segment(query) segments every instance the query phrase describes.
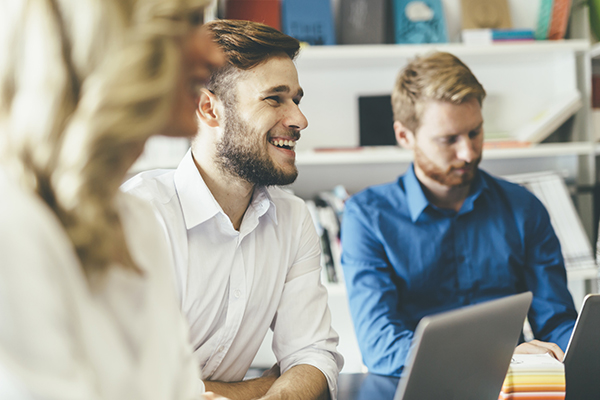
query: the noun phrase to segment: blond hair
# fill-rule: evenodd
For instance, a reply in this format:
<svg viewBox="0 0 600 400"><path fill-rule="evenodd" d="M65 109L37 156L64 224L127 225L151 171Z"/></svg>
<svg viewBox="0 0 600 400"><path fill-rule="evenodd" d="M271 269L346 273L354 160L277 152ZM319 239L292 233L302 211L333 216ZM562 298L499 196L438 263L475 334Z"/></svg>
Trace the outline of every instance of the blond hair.
<svg viewBox="0 0 600 400"><path fill-rule="evenodd" d="M423 57L419 57L410 62L398 75L391 97L394 119L400 122L415 134L419 126L424 103L431 100L449 102L455 104L460 104L475 97L481 106L486 94L484 88L466 65L459 59L451 54L443 52L436 52Z"/></svg>
<svg viewBox="0 0 600 400"><path fill-rule="evenodd" d="M177 77L181 67L181 38L205 6L206 0L12 0L4 3L0 12L0 50L0 159L6 161L6 167L25 187L38 194L57 216L72 242L86 273L103 272L110 265L117 264L137 270L128 250L114 201L126 173L141 151L146 140L169 120Z"/></svg>

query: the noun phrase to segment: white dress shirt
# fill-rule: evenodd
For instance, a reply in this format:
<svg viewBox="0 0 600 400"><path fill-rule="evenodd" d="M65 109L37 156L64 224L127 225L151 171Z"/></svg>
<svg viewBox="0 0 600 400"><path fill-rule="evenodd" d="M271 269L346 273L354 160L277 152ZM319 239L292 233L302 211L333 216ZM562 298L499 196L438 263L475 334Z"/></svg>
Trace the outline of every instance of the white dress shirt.
<svg viewBox="0 0 600 400"><path fill-rule="evenodd" d="M90 284L84 275L71 243L55 216L39 198L22 189L0 172L0 296L0 399L87 400L184 400L201 398L203 385L188 339L188 327L179 309L172 281L171 258L162 232L150 207L138 199L126 194L120 194L117 199L120 215L131 254L142 271L141 275L119 267L111 267L104 280Z"/></svg>
<svg viewBox="0 0 600 400"><path fill-rule="evenodd" d="M331 318L327 303L327 291L321 283L320 242L304 201L276 187L256 188L238 232L209 190L196 167L189 151L176 170L156 170L138 174L123 185L123 189L150 202L159 216L169 237L175 263L175 279L181 307L191 327L191 341L205 380L238 381L244 377L270 326L274 333L272 347L282 373L295 365L308 364L317 368L326 376L333 400L337 392L337 378L344 360L336 350L338 336L331 326Z"/></svg>

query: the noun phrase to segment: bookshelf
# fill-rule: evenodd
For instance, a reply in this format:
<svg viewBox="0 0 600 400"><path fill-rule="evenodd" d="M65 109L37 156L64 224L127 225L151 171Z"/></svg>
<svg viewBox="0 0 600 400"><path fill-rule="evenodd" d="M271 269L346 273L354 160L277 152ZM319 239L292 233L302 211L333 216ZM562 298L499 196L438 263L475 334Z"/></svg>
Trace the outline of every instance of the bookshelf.
<svg viewBox="0 0 600 400"><path fill-rule="evenodd" d="M599 153L591 128L591 93L590 44L585 38L559 41L469 46L454 43L441 45L390 45L310 47L303 50L297 62L300 81L307 93L300 106L309 119L309 127L305 130L297 148L298 179L291 187L298 196L308 199L341 183L351 194L371 185L393 181L409 167L413 154L397 147L359 148L358 96L390 94L398 70L413 56L437 50L453 53L467 63L482 82L488 93L483 108L486 123L484 130L490 132L513 132L526 124L546 108L545 100L560 98L575 91L581 95L581 108L563 117L561 123L570 118L570 133L558 143L542 143L525 147L484 149L482 168L496 175L505 175L551 170L558 171L572 187L591 188L596 182L596 157ZM341 333L340 348L354 364L361 357L352 334L353 329L346 303L344 283L328 284L334 327ZM568 271L569 286L578 308L586 292L597 291L598 268L581 268ZM593 196L589 192L576 195L578 210L588 237L594 238ZM351 364L347 371L358 371L360 365Z"/></svg>
<svg viewBox="0 0 600 400"><path fill-rule="evenodd" d="M292 187L299 196L308 198L331 185L337 179L342 183L349 181L351 193L370 185L392 180L401 173L410 161L410 155L395 148L384 150L356 150L359 144L358 96L390 94L398 70L415 56L437 50L451 52L467 63L485 87L488 94L483 107L485 132L510 134L516 132L549 108L553 102L573 93L580 93L581 106L570 120L572 124L569 136L560 143L545 143L525 148L492 149L485 152L482 167L497 175L535 171L546 169L567 171L566 180L588 189L595 184L595 155L591 122L591 72L589 39L571 39L556 41L543 41L486 45L465 45L458 43L427 45L353 45L318 47L308 47L303 49L297 62L300 80L306 92L301 107L309 119L309 124L297 146L300 177ZM589 238L593 238L596 228L593 219L593 200L590 193L579 195L578 204ZM561 115L555 126L570 118L570 114ZM322 148L333 148L337 151L318 151Z"/></svg>

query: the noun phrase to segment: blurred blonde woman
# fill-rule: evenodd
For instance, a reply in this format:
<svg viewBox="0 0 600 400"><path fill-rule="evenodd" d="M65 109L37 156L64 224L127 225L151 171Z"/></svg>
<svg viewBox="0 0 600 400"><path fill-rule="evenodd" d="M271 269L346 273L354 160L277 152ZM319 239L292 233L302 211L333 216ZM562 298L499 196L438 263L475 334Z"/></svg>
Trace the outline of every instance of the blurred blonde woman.
<svg viewBox="0 0 600 400"><path fill-rule="evenodd" d="M196 131L195 109L197 88L207 80L211 68L222 64L222 56L199 30L206 0L0 0L0 399L200 399L204 388L187 341L187 327L179 312L170 274L170 257L152 212L143 204L119 192L119 186L150 135L192 136Z"/></svg>

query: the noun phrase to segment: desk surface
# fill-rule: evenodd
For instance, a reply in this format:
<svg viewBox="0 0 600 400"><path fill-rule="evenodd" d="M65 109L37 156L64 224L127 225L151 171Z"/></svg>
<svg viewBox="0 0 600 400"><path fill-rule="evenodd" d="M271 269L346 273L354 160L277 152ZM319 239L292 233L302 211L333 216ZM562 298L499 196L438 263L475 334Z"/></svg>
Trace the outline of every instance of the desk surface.
<svg viewBox="0 0 600 400"><path fill-rule="evenodd" d="M398 385L399 378L370 374L349 374L343 373L339 375L338 386L338 400L393 400L396 389Z"/></svg>

